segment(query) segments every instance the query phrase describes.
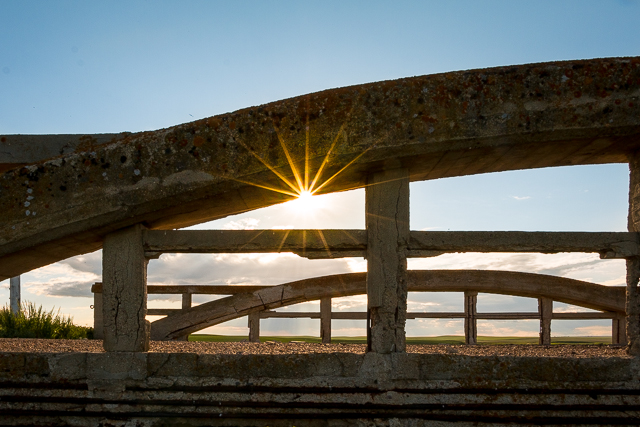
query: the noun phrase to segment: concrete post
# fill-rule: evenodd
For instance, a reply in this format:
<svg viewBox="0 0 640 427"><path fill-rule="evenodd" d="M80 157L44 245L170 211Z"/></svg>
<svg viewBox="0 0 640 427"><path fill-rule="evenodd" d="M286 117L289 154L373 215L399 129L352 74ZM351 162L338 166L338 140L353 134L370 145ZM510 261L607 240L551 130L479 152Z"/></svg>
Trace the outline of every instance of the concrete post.
<svg viewBox="0 0 640 427"><path fill-rule="evenodd" d="M94 292L94 302L93 306L94 314L94 339L104 339L104 331L103 308L103 297L101 292Z"/></svg>
<svg viewBox="0 0 640 427"><path fill-rule="evenodd" d="M249 313L248 317L249 337L249 342L260 343L260 311Z"/></svg>
<svg viewBox="0 0 640 427"><path fill-rule="evenodd" d="M551 345L551 322L553 315L553 300L549 298L543 297L538 299L538 311L540 315L540 321L539 344L549 346L547 345Z"/></svg>
<svg viewBox="0 0 640 427"><path fill-rule="evenodd" d="M465 332L465 343L468 345L477 345L477 299L478 291L465 291L464 296L465 302L464 306L465 318L464 322Z"/></svg>
<svg viewBox="0 0 640 427"><path fill-rule="evenodd" d="M331 297L320 298L320 313L321 323L320 334L322 343L331 343L331 315L332 317L331 308Z"/></svg>
<svg viewBox="0 0 640 427"><path fill-rule="evenodd" d="M612 344L626 345L627 341L626 332L626 316L623 315L619 317L612 319Z"/></svg>
<svg viewBox="0 0 640 427"><path fill-rule="evenodd" d="M144 253L142 235L143 226L137 225L110 234L105 237L103 247L103 295L104 347L106 351L129 352L138 352L149 351L149 342L150 324L145 318L147 310L147 295L146 284L147 262Z"/></svg>
<svg viewBox="0 0 640 427"><path fill-rule="evenodd" d="M187 310L191 308L192 304L192 294L188 293L183 293L182 296L182 310ZM176 341L188 341L188 339L189 335L184 335L176 339Z"/></svg>
<svg viewBox="0 0 640 427"><path fill-rule="evenodd" d="M409 239L409 175L407 169L394 169L377 173L369 177L366 193L367 264L367 287L368 309L371 326L369 348L374 352L381 353L404 352L406 347L405 338L405 331L407 304L406 250Z"/></svg>
<svg viewBox="0 0 640 427"><path fill-rule="evenodd" d="M192 306L192 294L190 293L183 293L182 296L182 310L186 310L191 308Z"/></svg>
<svg viewBox="0 0 640 427"><path fill-rule="evenodd" d="M15 315L20 311L21 307L21 293L20 276L10 278L10 308L11 312Z"/></svg>
<svg viewBox="0 0 640 427"><path fill-rule="evenodd" d="M628 343L628 353L635 356L640 355L640 298L638 288L638 283L640 279L640 259L636 257L626 259L627 270L626 279L627 288L626 289L626 332ZM629 158L630 178L629 200L628 231L632 232L636 232L640 231L640 153L635 153Z"/></svg>

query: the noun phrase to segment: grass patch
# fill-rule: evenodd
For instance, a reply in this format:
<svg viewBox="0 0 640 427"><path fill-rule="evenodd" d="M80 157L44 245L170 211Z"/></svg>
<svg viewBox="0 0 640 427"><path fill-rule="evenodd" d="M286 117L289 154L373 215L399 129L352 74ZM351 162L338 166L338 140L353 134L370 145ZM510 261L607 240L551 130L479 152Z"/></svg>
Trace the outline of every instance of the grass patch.
<svg viewBox="0 0 640 427"><path fill-rule="evenodd" d="M57 339L72 339L93 338L93 328L74 325L70 316L65 317L59 314L59 310L55 312L55 308L50 311L45 311L42 306L36 307L35 303L25 302L19 312L15 315L7 305L0 310L0 338L34 338Z"/></svg>
<svg viewBox="0 0 640 427"><path fill-rule="evenodd" d="M478 343L487 345L508 344L538 344L538 337L509 337L487 336L478 336ZM407 337L406 341L408 345L417 344L464 344L464 336L438 336L436 337ZM597 337L551 337L552 344L591 344L611 344L611 337L607 336L599 336ZM249 340L246 336L207 335L205 334L193 334L189 336L189 341L230 342L240 342ZM260 336L261 342L274 341L286 343L292 341L302 341L310 343L321 343L320 337L303 336L290 336L286 337L272 336ZM366 344L366 337L332 337L332 343L358 344Z"/></svg>

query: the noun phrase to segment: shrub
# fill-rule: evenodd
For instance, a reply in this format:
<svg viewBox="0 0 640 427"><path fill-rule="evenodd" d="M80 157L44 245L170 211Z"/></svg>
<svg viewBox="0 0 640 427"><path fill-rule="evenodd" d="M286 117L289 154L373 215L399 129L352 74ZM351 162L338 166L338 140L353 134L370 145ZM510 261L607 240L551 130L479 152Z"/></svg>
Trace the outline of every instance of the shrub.
<svg viewBox="0 0 640 427"><path fill-rule="evenodd" d="M74 325L70 316L64 317L59 314L59 310L54 312L55 308L47 312L41 306L37 307L34 303L28 302L22 303L22 309L16 314L12 313L8 306L3 307L0 311L0 338L37 338L60 339L70 339L93 338L93 328Z"/></svg>

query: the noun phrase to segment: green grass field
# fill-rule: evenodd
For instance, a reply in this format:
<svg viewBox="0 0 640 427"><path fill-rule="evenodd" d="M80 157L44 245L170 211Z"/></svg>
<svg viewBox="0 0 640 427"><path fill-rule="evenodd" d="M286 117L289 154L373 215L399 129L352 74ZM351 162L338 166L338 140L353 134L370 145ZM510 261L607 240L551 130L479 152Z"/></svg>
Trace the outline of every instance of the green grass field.
<svg viewBox="0 0 640 427"><path fill-rule="evenodd" d="M538 337L508 337L478 336L478 344L538 344ZM464 344L464 336L438 336L436 337L407 337L407 344ZM611 344L611 337L603 336L596 337L552 337L552 344ZM247 336L233 336L194 334L189 336L189 341L230 342L239 342L247 340ZM292 341L300 341L312 343L317 343L321 342L319 337L301 336L275 337L274 336L264 336L260 338L262 342L270 341L274 341L286 343ZM364 337L332 337L332 343L366 344L366 338Z"/></svg>

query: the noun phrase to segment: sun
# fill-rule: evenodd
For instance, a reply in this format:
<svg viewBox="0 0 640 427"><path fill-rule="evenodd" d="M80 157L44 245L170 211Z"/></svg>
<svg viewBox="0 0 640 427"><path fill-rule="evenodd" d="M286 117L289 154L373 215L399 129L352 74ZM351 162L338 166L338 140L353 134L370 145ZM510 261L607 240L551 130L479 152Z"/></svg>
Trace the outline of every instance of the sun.
<svg viewBox="0 0 640 427"><path fill-rule="evenodd" d="M291 208L295 212L299 214L311 214L316 212L324 207L324 199L320 196L315 196L312 192L307 190L303 190L298 194L297 198L289 202L287 202L287 206Z"/></svg>

